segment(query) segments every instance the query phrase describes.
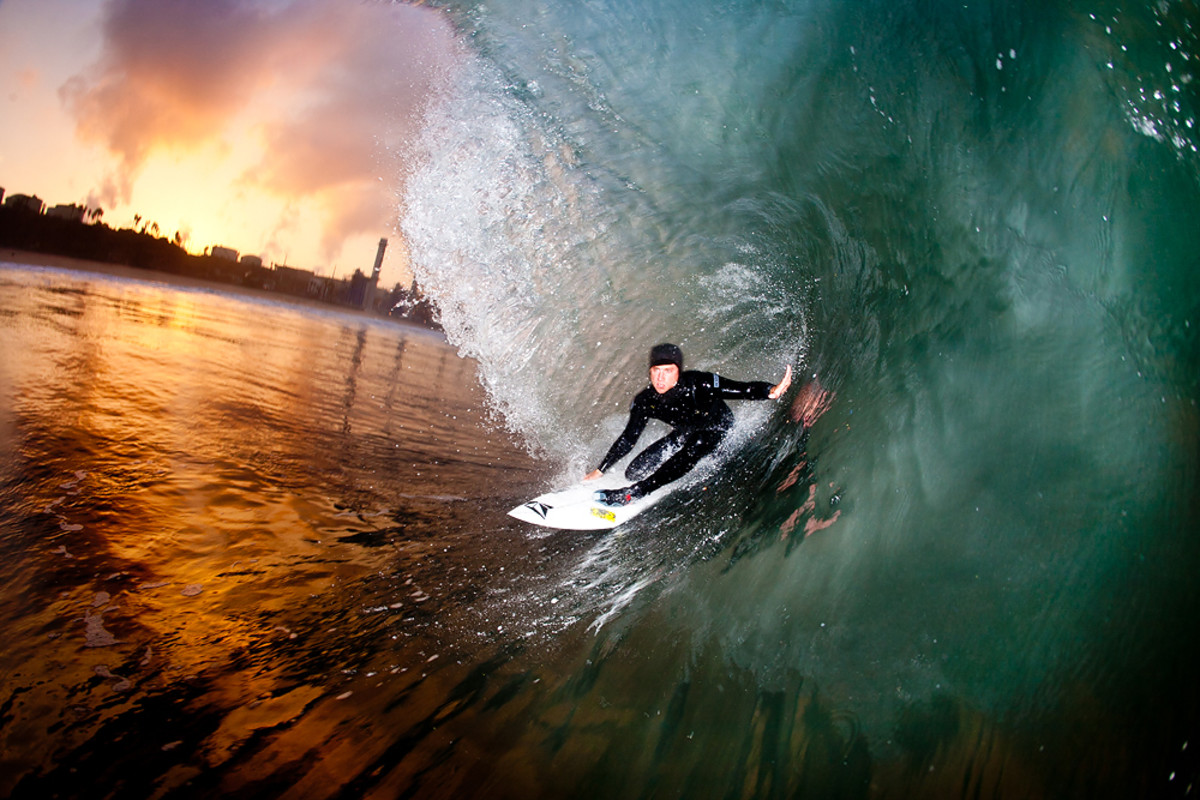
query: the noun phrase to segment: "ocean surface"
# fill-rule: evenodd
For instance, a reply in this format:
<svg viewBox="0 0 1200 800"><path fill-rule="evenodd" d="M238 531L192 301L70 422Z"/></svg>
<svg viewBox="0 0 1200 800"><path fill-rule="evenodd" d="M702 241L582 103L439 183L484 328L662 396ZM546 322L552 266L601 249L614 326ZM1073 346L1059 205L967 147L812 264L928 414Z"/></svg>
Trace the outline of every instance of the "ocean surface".
<svg viewBox="0 0 1200 800"><path fill-rule="evenodd" d="M388 322L163 284L9 265L0 268L0 661L0 795L19 797L1163 798L1196 796L1200 742L1200 472L1200 134L1197 123L1200 14L1195 3L487 1L436 3L458 28L462 58L402 157L397 217L421 285L437 299L448 341ZM689 367L772 381L792 363L797 383L780 403L741 403L728 445L665 500L616 534L545 532L504 517L507 507L587 473L621 429L630 396L645 384L645 350L660 340L682 344Z"/></svg>

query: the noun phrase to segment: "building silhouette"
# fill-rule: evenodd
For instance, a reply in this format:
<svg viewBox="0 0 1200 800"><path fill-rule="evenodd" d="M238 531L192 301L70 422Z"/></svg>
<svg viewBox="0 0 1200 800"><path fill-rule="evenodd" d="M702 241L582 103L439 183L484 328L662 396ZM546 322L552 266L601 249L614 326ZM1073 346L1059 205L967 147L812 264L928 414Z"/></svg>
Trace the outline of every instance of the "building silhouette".
<svg viewBox="0 0 1200 800"><path fill-rule="evenodd" d="M440 331L437 310L414 280L410 289L397 284L391 291L379 287L388 238L380 238L374 263L369 277L357 268L348 280L318 275L313 271L277 264L267 267L260 256L240 255L237 249L215 245L202 255L190 255L183 247L178 233L173 241L158 235L157 224L146 224L140 231L130 228L116 229L99 222L102 210L74 204L47 207L39 197L22 194L8 194L0 187L0 246L134 267L279 293L355 309L382 316L405 319Z"/></svg>

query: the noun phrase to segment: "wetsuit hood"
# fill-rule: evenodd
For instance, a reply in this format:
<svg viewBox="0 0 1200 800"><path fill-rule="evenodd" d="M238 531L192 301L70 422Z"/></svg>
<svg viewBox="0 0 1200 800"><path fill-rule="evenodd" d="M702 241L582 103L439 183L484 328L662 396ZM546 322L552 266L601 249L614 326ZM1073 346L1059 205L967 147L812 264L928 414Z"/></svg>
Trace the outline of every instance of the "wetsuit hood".
<svg viewBox="0 0 1200 800"><path fill-rule="evenodd" d="M655 345L650 351L649 360L649 367L653 367L662 365L673 364L682 371L683 367L683 355L681 349L676 345L668 343Z"/></svg>

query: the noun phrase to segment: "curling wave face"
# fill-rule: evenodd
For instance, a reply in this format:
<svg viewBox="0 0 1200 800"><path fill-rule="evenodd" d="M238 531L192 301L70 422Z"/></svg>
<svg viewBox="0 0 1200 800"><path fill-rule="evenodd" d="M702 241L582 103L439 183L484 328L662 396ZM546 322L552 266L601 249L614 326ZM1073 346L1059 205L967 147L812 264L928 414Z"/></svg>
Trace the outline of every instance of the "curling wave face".
<svg viewBox="0 0 1200 800"><path fill-rule="evenodd" d="M978 4L655 2L446 2L468 49L451 92L431 112L404 195L402 225L420 281L438 300L451 341L475 359L497 410L532 446L577 473L606 448L643 376L646 345L679 340L693 365L739 378L769 378L788 360L819 381L829 409L807 435L787 406L750 418L708 492L686 500L658 520L695 555L654 597L626 610L621 629L688 638L690 654L648 657L647 673L678 681L711 658L747 670L761 690L793 691L804 675L878 739L946 696L957 712L1071 728L1073 697L1099 697L1107 718L1150 727L1151 688L1135 677L1135 653L1154 652L1156 674L1170 676L1196 642L1173 642L1182 611L1195 608L1185 577L1195 564L1195 471L1200 177L1194 77L1200 52L1189 3L1007 6Z"/></svg>

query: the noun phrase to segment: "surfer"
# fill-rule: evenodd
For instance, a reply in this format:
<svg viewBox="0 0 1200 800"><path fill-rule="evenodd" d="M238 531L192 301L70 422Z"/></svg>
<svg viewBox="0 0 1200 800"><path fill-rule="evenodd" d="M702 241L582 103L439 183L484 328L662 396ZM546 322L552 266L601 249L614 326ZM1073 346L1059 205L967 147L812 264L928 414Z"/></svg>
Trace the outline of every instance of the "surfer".
<svg viewBox="0 0 1200 800"><path fill-rule="evenodd" d="M635 482L623 488L596 491L596 500L612 507L626 505L685 475L704 457L716 449L733 423L733 414L724 401L728 399L763 400L780 398L790 385L792 371L789 364L780 383L732 381L710 372L683 371L683 353L675 344L659 344L651 349L649 360L650 385L634 397L627 425L597 468L584 477L585 481L596 480L631 451L650 419L659 419L674 429L636 456L625 471L626 478Z"/></svg>

